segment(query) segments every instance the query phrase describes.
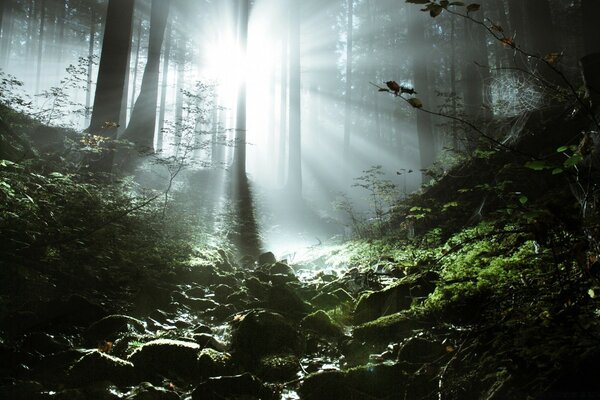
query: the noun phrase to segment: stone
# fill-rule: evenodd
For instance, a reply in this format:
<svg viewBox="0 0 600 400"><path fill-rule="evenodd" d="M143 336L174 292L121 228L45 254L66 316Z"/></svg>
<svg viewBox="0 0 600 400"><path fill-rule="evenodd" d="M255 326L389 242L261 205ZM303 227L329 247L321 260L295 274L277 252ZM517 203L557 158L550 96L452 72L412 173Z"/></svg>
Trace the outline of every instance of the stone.
<svg viewBox="0 0 600 400"><path fill-rule="evenodd" d="M409 276L379 291L372 291L364 293L359 299L354 310L354 321L358 324L373 320L386 315L390 315L410 308L415 298L416 299L424 298L435 290L435 282L439 279L439 275L434 272L429 272L421 275Z"/></svg>
<svg viewBox="0 0 600 400"><path fill-rule="evenodd" d="M330 400L367 399L373 398L382 399L386 398L393 399L404 399L404 388L409 376L403 371L399 365L382 365L359 366L346 371L327 371L310 374L303 381L298 391L302 400L320 400L325 399Z"/></svg>
<svg viewBox="0 0 600 400"><path fill-rule="evenodd" d="M130 391L125 398L127 400L179 400L180 396L173 391L160 387L155 386L148 382L142 382Z"/></svg>
<svg viewBox="0 0 600 400"><path fill-rule="evenodd" d="M72 344L67 340L47 333L39 332L35 332L25 335L21 344L21 349L31 354L37 354L45 356L67 350Z"/></svg>
<svg viewBox="0 0 600 400"><path fill-rule="evenodd" d="M267 252L260 255L259 254L258 260L258 264L261 266L267 266L273 264L277 262L275 255L271 252Z"/></svg>
<svg viewBox="0 0 600 400"><path fill-rule="evenodd" d="M257 361L268 355L289 353L297 355L301 355L304 345L301 337L297 329L292 325L280 314L265 310L255 309L245 314L236 316L232 324L231 350L234 357L249 367L255 366Z"/></svg>
<svg viewBox="0 0 600 400"><path fill-rule="evenodd" d="M289 315L296 316L302 316L308 314L311 310L311 306L306 302L288 285L276 285L269 288L266 303L267 308Z"/></svg>
<svg viewBox="0 0 600 400"><path fill-rule="evenodd" d="M355 339L372 343L388 343L392 341L402 340L411 336L415 330L426 328L432 325L425 321L421 321L409 312L400 312L387 316L381 317L375 320L359 325L354 328L353 335Z"/></svg>
<svg viewBox="0 0 600 400"><path fill-rule="evenodd" d="M121 335L130 333L141 334L145 332L146 326L145 322L135 318L124 315L109 315L91 324L84 333L84 337L88 345L95 346L100 342L105 341L113 342Z"/></svg>
<svg viewBox="0 0 600 400"><path fill-rule="evenodd" d="M228 353L215 350L211 348L204 348L199 354L197 364L198 372L199 376L207 377L214 376L224 375L231 372L231 355Z"/></svg>
<svg viewBox="0 0 600 400"><path fill-rule="evenodd" d="M193 335L193 341L200 345L202 349L206 348L210 348L219 351L226 351L226 345L218 340L208 333L197 333Z"/></svg>
<svg viewBox="0 0 600 400"><path fill-rule="evenodd" d="M443 344L434 340L430 340L421 336L413 336L405 341L401 346L398 355L398 361L405 362L412 364L421 364L433 362L446 354L445 347Z"/></svg>
<svg viewBox="0 0 600 400"><path fill-rule="evenodd" d="M128 357L128 361L132 362L141 377L150 379L157 376L162 376L172 378L193 378L197 376L197 362L201 347L199 344L193 342L177 340L163 339L158 339L144 344L137 349Z"/></svg>
<svg viewBox="0 0 600 400"><path fill-rule="evenodd" d="M82 357L73 364L69 371L69 376L70 380L74 385L81 386L90 384L95 382L106 381L124 385L131 384L135 378L135 373L134 366L131 362L94 350Z"/></svg>
<svg viewBox="0 0 600 400"><path fill-rule="evenodd" d="M196 387L192 393L192 400L197 400L250 399L270 400L275 398L273 391L267 387L256 377L247 373L239 375L216 377L209 378Z"/></svg>
<svg viewBox="0 0 600 400"><path fill-rule="evenodd" d="M286 382L295 379L300 368L300 363L297 357L293 354L277 354L273 355L269 355L264 357L259 361L259 365L257 371L258 376L268 382Z"/></svg>
<svg viewBox="0 0 600 400"><path fill-rule="evenodd" d="M330 316L326 312L322 310L317 311L308 315L302 319L301 324L301 328L308 330L324 335L324 336L337 337L343 336L343 328L332 320Z"/></svg>

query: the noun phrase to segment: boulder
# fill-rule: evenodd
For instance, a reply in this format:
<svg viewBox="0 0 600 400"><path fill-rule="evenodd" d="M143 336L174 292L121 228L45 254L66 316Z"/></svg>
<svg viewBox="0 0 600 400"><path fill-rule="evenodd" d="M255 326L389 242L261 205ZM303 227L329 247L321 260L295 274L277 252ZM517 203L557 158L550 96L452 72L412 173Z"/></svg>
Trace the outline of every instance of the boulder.
<svg viewBox="0 0 600 400"><path fill-rule="evenodd" d="M322 310L317 311L308 315L302 319L301 324L301 328L312 331L325 336L334 337L338 337L343 336L344 332L342 327L338 324L334 322L331 318L326 312Z"/></svg>
<svg viewBox="0 0 600 400"><path fill-rule="evenodd" d="M99 342L106 341L114 342L121 335L130 333L137 334L141 334L145 332L146 324L142 321L138 319L124 315L109 315L91 324L84 333L84 337L88 345L92 346L96 346Z"/></svg>
<svg viewBox="0 0 600 400"><path fill-rule="evenodd" d="M273 264L277 262L275 255L271 252L267 252L260 255L259 254L258 260L258 264L261 266L267 266Z"/></svg>
<svg viewBox="0 0 600 400"><path fill-rule="evenodd" d="M125 385L130 384L134 381L135 377L134 365L130 362L109 355L95 350L82 357L73 364L69 371L69 377L71 382L77 386L84 386L95 382L108 381L118 384Z"/></svg>
<svg viewBox="0 0 600 400"><path fill-rule="evenodd" d="M268 382L286 382L295 379L300 368L300 360L293 354L276 354L274 355L269 355L264 357L259 361L259 365L257 371L258 376Z"/></svg>
<svg viewBox="0 0 600 400"><path fill-rule="evenodd" d="M428 272L421 275L409 276L393 284L382 290L373 292L366 292L359 298L354 311L354 321L358 324L373 320L386 315L390 315L410 308L414 300L423 298L427 296L435 290L436 281L440 278L436 272Z"/></svg>
<svg viewBox="0 0 600 400"><path fill-rule="evenodd" d="M302 400L320 400L324 399L331 400L368 399L374 398L381 399L387 398L392 399L404 399L405 387L408 377L399 365L371 365L354 368L346 371L328 371L311 374L304 379L298 391Z"/></svg>
<svg viewBox="0 0 600 400"><path fill-rule="evenodd" d="M272 390L267 387L256 377L245 372L244 374L232 376L212 377L203 382L194 389L192 393L192 400L218 400L229 399L233 400L240 399L251 399L270 400L276 398Z"/></svg>
<svg viewBox="0 0 600 400"><path fill-rule="evenodd" d="M401 340L412 336L415 330L429 327L431 324L426 321L419 320L409 312L401 312L391 315L382 317L355 327L353 333L355 339L371 343L388 343L391 341Z"/></svg>
<svg viewBox="0 0 600 400"><path fill-rule="evenodd" d="M305 302L289 285L274 285L269 288L265 307L287 315L297 317L306 315L311 311L311 307L309 303Z"/></svg>
<svg viewBox="0 0 600 400"><path fill-rule="evenodd" d="M155 386L148 382L143 382L136 386L130 391L125 398L127 400L176 400L181 399L179 395L173 391L160 387Z"/></svg>
<svg viewBox="0 0 600 400"><path fill-rule="evenodd" d="M128 357L128 361L132 362L135 366L136 370L141 377L150 379L159 376L174 378L182 377L185 378L193 378L197 376L197 362L201 347L199 344L193 342L177 340L163 339L159 339L146 343L137 349Z"/></svg>
<svg viewBox="0 0 600 400"><path fill-rule="evenodd" d="M198 375L203 377L207 377L224 375L231 372L231 355L228 353L215 350L211 348L204 348L199 354L197 363Z"/></svg>
<svg viewBox="0 0 600 400"><path fill-rule="evenodd" d="M290 354L300 355L303 351L304 344L298 330L292 325L280 314L265 310L256 309L236 317L232 324L231 350L235 358L239 360L249 367L254 367L259 360L268 355L279 354Z"/></svg>

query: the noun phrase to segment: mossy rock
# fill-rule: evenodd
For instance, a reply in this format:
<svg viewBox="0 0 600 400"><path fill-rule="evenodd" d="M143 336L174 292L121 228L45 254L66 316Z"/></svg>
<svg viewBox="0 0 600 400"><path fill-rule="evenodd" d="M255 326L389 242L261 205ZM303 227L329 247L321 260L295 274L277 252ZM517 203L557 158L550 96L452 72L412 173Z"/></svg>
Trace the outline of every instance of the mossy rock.
<svg viewBox="0 0 600 400"><path fill-rule="evenodd" d="M301 327L308 330L313 331L326 336L334 337L338 337L343 336L343 328L332 320L330 316L323 310L319 310L315 312L304 317L301 323Z"/></svg>
<svg viewBox="0 0 600 400"><path fill-rule="evenodd" d="M77 386L87 385L95 382L108 381L118 384L124 385L133 383L135 379L135 374L134 365L130 362L95 350L82 357L73 364L69 371L69 376L71 383Z"/></svg>
<svg viewBox="0 0 600 400"><path fill-rule="evenodd" d="M252 399L271 400L276 398L272 390L266 386L256 377L247 373L239 375L215 377L209 378L196 387L193 391L191 396L192 400L208 400L239 399Z"/></svg>
<svg viewBox="0 0 600 400"><path fill-rule="evenodd" d="M364 366L358 367L345 371L328 371L311 374L306 377L299 389L299 395L302 400L339 400L379 398L402 398L409 375L404 371L400 365L387 365Z"/></svg>
<svg viewBox="0 0 600 400"><path fill-rule="evenodd" d="M231 372L231 355L225 352L221 352L210 348L205 348L199 353L197 362L198 374L204 377L224 375Z"/></svg>
<svg viewBox="0 0 600 400"><path fill-rule="evenodd" d="M127 333L135 333L140 334L145 331L146 325L143 321L126 315L110 315L91 324L84 333L84 336L88 345L95 346L100 342L105 340L113 342L120 336Z"/></svg>
<svg viewBox="0 0 600 400"><path fill-rule="evenodd" d="M137 386L133 388L129 394L126 399L129 400L177 400L181 398L176 392L168 390L164 388L155 386L148 382L142 382Z"/></svg>
<svg viewBox="0 0 600 400"><path fill-rule="evenodd" d="M272 382L283 382L295 379L300 368L300 363L297 357L293 354L278 354L276 355L271 355L263 357L259 362L257 373L258 376L267 381Z"/></svg>
<svg viewBox="0 0 600 400"><path fill-rule="evenodd" d="M144 378L152 378L158 376L170 377L175 378L181 377L188 378L193 378L198 375L197 366L198 357L201 349L200 345L193 342L165 339L159 339L147 343L135 350L128 358L135 366L140 376Z"/></svg>
<svg viewBox="0 0 600 400"><path fill-rule="evenodd" d="M435 290L435 283L439 278L438 274L430 271L426 273L407 277L393 284L382 290L373 292L365 292L359 299L356 305L354 313L354 321L358 324L373 320L382 316L393 314L410 308L415 299L423 299Z"/></svg>
<svg viewBox="0 0 600 400"><path fill-rule="evenodd" d="M411 336L415 330L422 329L432 325L418 318L412 312L400 312L392 315L381 317L373 321L367 322L354 328L353 335L356 339L373 343L386 343L389 341L400 340Z"/></svg>
<svg viewBox="0 0 600 400"><path fill-rule="evenodd" d="M289 323L287 319L280 314L265 310L255 309L235 319L232 324L231 350L235 358L244 364L249 367L255 367L258 361L268 355L289 353L297 355L301 354L303 350L303 342L297 328L293 325Z"/></svg>
<svg viewBox="0 0 600 400"><path fill-rule="evenodd" d="M311 311L311 305L303 300L296 291L286 284L287 285L275 285L269 288L269 290L266 302L266 308L268 308L292 317L301 317L307 314Z"/></svg>

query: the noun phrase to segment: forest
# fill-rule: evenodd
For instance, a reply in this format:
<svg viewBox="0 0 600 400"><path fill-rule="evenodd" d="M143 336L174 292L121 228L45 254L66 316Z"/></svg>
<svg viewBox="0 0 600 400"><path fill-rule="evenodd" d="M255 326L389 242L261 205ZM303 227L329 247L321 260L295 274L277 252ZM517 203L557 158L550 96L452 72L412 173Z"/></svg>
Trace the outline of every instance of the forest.
<svg viewBox="0 0 600 400"><path fill-rule="evenodd" d="M0 0L0 399L15 400L374 400L513 400L600 399L600 149L600 0Z"/></svg>

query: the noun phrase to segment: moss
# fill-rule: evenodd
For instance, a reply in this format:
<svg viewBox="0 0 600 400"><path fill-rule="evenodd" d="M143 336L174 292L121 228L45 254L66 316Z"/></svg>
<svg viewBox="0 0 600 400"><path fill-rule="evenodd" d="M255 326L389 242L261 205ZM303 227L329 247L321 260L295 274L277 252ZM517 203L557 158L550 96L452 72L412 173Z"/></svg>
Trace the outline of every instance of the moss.
<svg viewBox="0 0 600 400"><path fill-rule="evenodd" d="M270 355L263 358L259 361L258 371L257 373L259 377L268 381L272 381L281 382L291 380L295 378L300 366L300 362L296 356L292 354L279 354L275 355Z"/></svg>
<svg viewBox="0 0 600 400"><path fill-rule="evenodd" d="M356 339L372 342L379 342L386 343L391 340L397 340L405 338L411 335L414 330L423 328L430 325L411 311L403 311L387 316L381 317L375 320L360 325L355 328L353 333Z"/></svg>
<svg viewBox="0 0 600 400"><path fill-rule="evenodd" d="M326 336L338 337L343 335L343 331L342 327L334 322L331 318L326 312L322 310L317 311L308 315L302 320L301 325L304 329L310 330L322 334Z"/></svg>

